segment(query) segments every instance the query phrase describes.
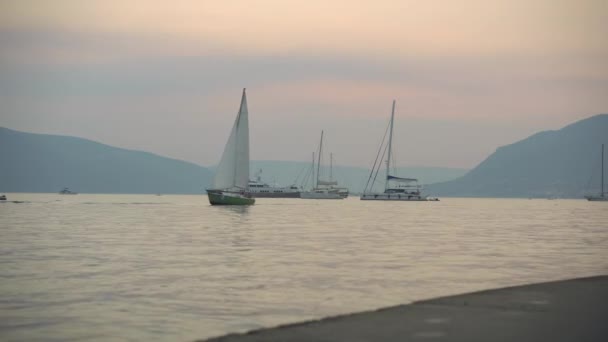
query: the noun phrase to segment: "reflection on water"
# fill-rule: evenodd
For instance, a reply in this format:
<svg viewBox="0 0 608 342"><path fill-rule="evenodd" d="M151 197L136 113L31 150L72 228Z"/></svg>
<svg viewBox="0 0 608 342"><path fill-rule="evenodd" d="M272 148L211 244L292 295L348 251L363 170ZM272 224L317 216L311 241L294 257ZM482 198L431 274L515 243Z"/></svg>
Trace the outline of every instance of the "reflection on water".
<svg viewBox="0 0 608 342"><path fill-rule="evenodd" d="M362 202L357 199L326 201L290 199L257 199L256 205L243 207L209 206L206 196L84 195L70 196L31 194L7 194L11 200L26 202L0 204L0 339L9 341L36 340L189 340L255 328L402 303L425 298L510 285L608 273L608 210L605 204L580 200L446 199L433 203Z"/></svg>

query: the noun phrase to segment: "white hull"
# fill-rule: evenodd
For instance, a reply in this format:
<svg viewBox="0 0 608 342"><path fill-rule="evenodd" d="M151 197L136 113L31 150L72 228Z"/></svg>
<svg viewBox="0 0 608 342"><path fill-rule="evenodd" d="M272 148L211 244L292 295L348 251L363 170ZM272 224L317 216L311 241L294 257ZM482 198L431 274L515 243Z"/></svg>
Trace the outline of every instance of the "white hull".
<svg viewBox="0 0 608 342"><path fill-rule="evenodd" d="M400 194L392 193L391 194L387 193L367 193L369 194L364 194L360 196L360 200L368 200L391 201L439 201L435 198L428 198L427 196L413 195Z"/></svg>
<svg viewBox="0 0 608 342"><path fill-rule="evenodd" d="M300 193L299 191L295 191L269 190L267 192L261 191L251 191L251 188L250 190L251 194L253 197L260 198L300 198Z"/></svg>
<svg viewBox="0 0 608 342"><path fill-rule="evenodd" d="M249 181L249 191L253 197L276 198L299 198L301 190L294 185L286 187L274 187L262 182L258 176L258 181Z"/></svg>
<svg viewBox="0 0 608 342"><path fill-rule="evenodd" d="M341 195L337 193L319 192L304 192L300 193L300 198L305 199L345 199Z"/></svg>

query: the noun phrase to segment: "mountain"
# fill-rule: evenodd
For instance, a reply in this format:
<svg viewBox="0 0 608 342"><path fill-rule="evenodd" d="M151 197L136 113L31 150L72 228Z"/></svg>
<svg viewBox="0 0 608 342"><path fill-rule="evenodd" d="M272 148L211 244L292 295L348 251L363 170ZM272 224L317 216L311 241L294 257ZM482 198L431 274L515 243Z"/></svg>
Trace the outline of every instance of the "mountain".
<svg viewBox="0 0 608 342"><path fill-rule="evenodd" d="M579 198L588 193L599 192L600 180L600 154L602 142L608 146L608 114L601 114L576 122L557 131L540 132L513 144L501 147L480 164L462 177L451 181L431 185L426 189L434 195L443 196L486 197L560 197Z"/></svg>
<svg viewBox="0 0 608 342"><path fill-rule="evenodd" d="M57 192L66 186L75 192L88 193L165 193L198 194L204 193L204 188L210 183L212 174L209 170L194 164L149 153L118 148L80 138L52 135L25 133L0 127L0 192Z"/></svg>
<svg viewBox="0 0 608 342"><path fill-rule="evenodd" d="M281 161L255 161L251 161L250 171L253 179L262 168L261 179L270 184L276 184L285 186L291 184L304 185L306 188L310 186L310 176L311 162ZM469 170L454 168L426 167L407 167L403 168L397 168L396 174L405 177L417 177L422 184L427 184L455 179L465 174ZM338 181L340 186L345 186L353 193L358 193L362 192L369 177L369 170L365 168L338 165L333 167L333 179ZM321 166L321 179L329 180L330 171L328 166ZM377 177L376 186L383 188L384 184L382 173ZM307 179L307 183L303 182Z"/></svg>

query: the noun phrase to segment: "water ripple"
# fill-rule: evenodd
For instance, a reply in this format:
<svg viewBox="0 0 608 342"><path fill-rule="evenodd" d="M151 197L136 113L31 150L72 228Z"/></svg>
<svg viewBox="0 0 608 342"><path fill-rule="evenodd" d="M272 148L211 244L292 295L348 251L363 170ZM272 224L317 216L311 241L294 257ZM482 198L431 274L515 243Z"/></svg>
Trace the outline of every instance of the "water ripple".
<svg viewBox="0 0 608 342"><path fill-rule="evenodd" d="M6 341L37 340L102 340L139 341L192 340L226 333L374 308L438 296L518 284L608 273L608 212L604 204L575 200L537 201L510 199L447 199L431 203L363 202L353 198L342 201L307 201L295 199L259 199L253 207L210 207L205 196L84 195L68 196L34 194L9 194L17 202L0 205L0 338Z"/></svg>

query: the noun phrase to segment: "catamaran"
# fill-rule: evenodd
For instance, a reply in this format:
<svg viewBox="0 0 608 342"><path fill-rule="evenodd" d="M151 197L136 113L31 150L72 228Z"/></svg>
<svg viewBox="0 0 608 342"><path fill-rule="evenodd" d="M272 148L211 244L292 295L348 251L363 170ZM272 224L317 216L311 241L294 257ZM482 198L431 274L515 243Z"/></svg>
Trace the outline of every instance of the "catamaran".
<svg viewBox="0 0 608 342"><path fill-rule="evenodd" d="M363 193L359 198L362 200L419 201L438 201L438 198L430 198L421 194L421 187L418 183L418 180L414 178L407 178L397 177L390 174L392 150L392 142L394 121L395 105L395 101L393 101L390 123L388 128L389 132L389 137L388 144L384 146L384 137L382 142ZM381 166L378 160L384 159L384 153L388 151L388 156L386 160L386 175L384 192L373 192L372 190L377 176ZM382 157L379 156L382 151Z"/></svg>
<svg viewBox="0 0 608 342"><path fill-rule="evenodd" d="M606 196L606 192L604 190L604 144L602 144L601 153L601 191L599 195L594 195L586 196L587 200L590 201L608 201L608 196Z"/></svg>
<svg viewBox="0 0 608 342"><path fill-rule="evenodd" d="M256 202L249 191L249 141L248 114L246 94L246 90L243 89L242 97L240 107L230 135L225 147L219 164L216 169L211 189L207 189L209 200L212 205L251 205Z"/></svg>
<svg viewBox="0 0 608 342"><path fill-rule="evenodd" d="M313 182L314 186L310 191L305 191L300 193L300 197L304 199L341 199L345 198L338 188L334 188L331 186L336 185L337 187L337 182L329 181L324 181L320 179L320 167L323 143L323 137L324 131L321 132L321 137L318 156L316 178L316 182L314 181L315 177L314 170L315 163L314 152L313 155L313 162L311 170L313 178Z"/></svg>

